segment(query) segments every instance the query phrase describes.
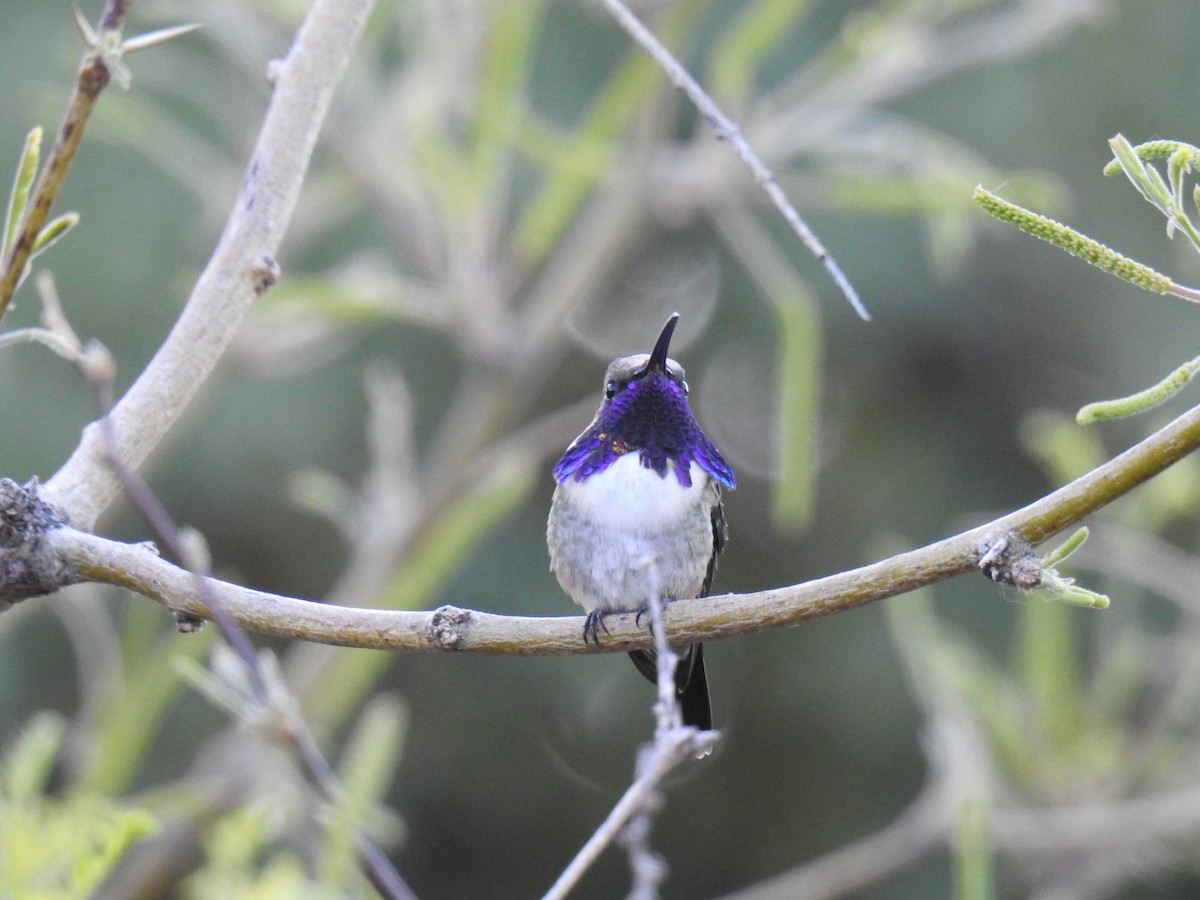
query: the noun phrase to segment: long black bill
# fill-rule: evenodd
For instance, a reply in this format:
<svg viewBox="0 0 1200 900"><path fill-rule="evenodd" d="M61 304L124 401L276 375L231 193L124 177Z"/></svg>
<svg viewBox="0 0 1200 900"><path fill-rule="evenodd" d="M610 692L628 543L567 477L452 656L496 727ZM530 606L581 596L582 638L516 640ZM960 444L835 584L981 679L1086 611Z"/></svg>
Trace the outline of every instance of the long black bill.
<svg viewBox="0 0 1200 900"><path fill-rule="evenodd" d="M645 372L656 371L665 372L668 355L668 348L672 336L680 317L678 312L671 314L664 326L651 353Z"/></svg>

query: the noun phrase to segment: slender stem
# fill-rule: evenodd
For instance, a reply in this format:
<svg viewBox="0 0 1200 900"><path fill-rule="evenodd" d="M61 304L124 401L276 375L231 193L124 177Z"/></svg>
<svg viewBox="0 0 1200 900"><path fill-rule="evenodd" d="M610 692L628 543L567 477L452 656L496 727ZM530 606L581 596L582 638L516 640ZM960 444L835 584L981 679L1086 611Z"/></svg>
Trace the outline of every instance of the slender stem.
<svg viewBox="0 0 1200 900"><path fill-rule="evenodd" d="M737 124L722 111L711 97L646 26L619 0L604 0L605 7L623 29L648 52L676 86L681 89L709 124L718 139L727 141L787 222L813 256L817 259L863 321L870 321L870 315L847 277L816 235L802 218L779 186L770 170L741 134Z"/></svg>
<svg viewBox="0 0 1200 900"><path fill-rule="evenodd" d="M67 173L82 139L87 122L98 97L109 81L109 71L103 58L93 47L88 49L77 75L75 88L46 165L41 172L7 258L0 261L0 319L6 311L37 240L64 185ZM115 32L122 28L129 0L107 0L100 19L100 33Z"/></svg>
<svg viewBox="0 0 1200 900"><path fill-rule="evenodd" d="M676 760L670 753L663 753L656 756L648 769L633 782L597 830L584 845L544 896L544 900L560 900L565 897L608 845L612 843L632 817L645 806L647 796L657 791L659 783L675 764Z"/></svg>
<svg viewBox="0 0 1200 900"><path fill-rule="evenodd" d="M129 0L107 0L99 21L99 28L101 32L115 30L121 28L127 13Z"/></svg>
<svg viewBox="0 0 1200 900"><path fill-rule="evenodd" d="M271 690L266 672L245 630L227 613L208 580L201 571L201 565L187 546L182 532L154 493L137 473L127 468L116 454L116 443L108 413L111 408L113 367L109 365L89 365L87 352L81 357L80 367L91 386L105 441L110 450L108 461L122 487L153 532L157 541L191 571L198 595L206 610L204 615L215 622L222 636L240 661L256 699L264 708L271 705ZM294 750L306 779L326 802L336 806L343 798L342 788L334 772L320 751L304 718L298 712L289 716L288 727L274 733L277 739L287 742ZM359 826L351 825L360 864L367 878L384 900L414 900L415 895L386 856ZM100 353L99 348L92 348L92 355ZM107 351L102 351L102 359L107 360Z"/></svg>
<svg viewBox="0 0 1200 900"><path fill-rule="evenodd" d="M1182 285L1172 282L1171 287L1165 292L1174 296L1193 302L1200 302L1200 290Z"/></svg>

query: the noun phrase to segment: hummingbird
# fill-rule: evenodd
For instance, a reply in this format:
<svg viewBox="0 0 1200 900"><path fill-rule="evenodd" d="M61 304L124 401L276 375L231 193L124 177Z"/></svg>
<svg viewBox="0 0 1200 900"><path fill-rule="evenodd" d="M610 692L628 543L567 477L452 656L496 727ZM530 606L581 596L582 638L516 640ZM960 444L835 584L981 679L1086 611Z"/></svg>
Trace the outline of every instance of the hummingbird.
<svg viewBox="0 0 1200 900"><path fill-rule="evenodd" d="M736 487L735 476L712 441L699 427L691 410L683 366L666 354L680 314L674 312L667 320L651 352L614 359L605 372L603 399L589 426L571 443L553 469L555 487L547 528L550 567L564 591L587 611L583 638L598 643L607 613L644 611L650 601L707 597L727 534L720 489ZM683 648L673 677L683 724L710 731L712 716L701 643ZM657 658L653 649L628 652L640 674L657 683Z"/></svg>

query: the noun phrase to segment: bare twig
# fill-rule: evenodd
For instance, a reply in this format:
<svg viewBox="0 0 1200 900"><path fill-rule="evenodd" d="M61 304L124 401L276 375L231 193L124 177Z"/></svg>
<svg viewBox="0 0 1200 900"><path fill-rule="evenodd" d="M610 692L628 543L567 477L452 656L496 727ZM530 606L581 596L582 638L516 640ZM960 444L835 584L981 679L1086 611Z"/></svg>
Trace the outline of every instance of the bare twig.
<svg viewBox="0 0 1200 900"><path fill-rule="evenodd" d="M818 260L861 318L869 322L870 315L847 277L816 235L808 226L779 186L771 172L743 137L736 123L722 112L710 96L647 27L619 0L604 0L604 5L621 27L648 52L676 86L684 92L709 124L717 138L728 142L742 162L813 256Z"/></svg>
<svg viewBox="0 0 1200 900"><path fill-rule="evenodd" d="M374 0L316 0L285 59L274 67L274 94L238 197L217 248L196 284L180 318L155 357L113 409L121 459L130 468L137 468L177 419L216 364L250 305L277 277L275 259L292 214L330 98L350 58ZM79 527L90 528L120 490L118 481L104 462L106 452L99 428L93 423L70 458L46 485L47 496Z"/></svg>
<svg viewBox="0 0 1200 900"><path fill-rule="evenodd" d="M77 73L75 89L58 132L49 158L39 177L7 258L0 261L0 319L4 315L35 245L36 239L48 220L50 212L62 189L69 168L82 139L86 124L98 97L110 80L109 62L96 46L90 46ZM107 0L99 22L99 34L119 34L127 10L128 0Z"/></svg>
<svg viewBox="0 0 1200 900"><path fill-rule="evenodd" d="M592 835L544 897L548 899L565 897L604 849L618 837L632 817L648 803L656 793L662 780L679 761L690 753L691 735L680 728L669 733L676 737L677 742L672 751L651 754L646 768L626 791L597 831Z"/></svg>
<svg viewBox="0 0 1200 900"><path fill-rule="evenodd" d="M668 642L665 631L663 614L664 602L660 593L656 568L651 561L648 571L650 586L647 608L654 640L657 668L657 697L654 709L656 723L653 742L639 750L636 768L636 780L645 784L638 803L631 808L631 814L617 837L627 853L631 875L631 886L628 897L632 900L653 900L658 897L658 888L669 872L666 862L650 848L650 835L655 815L663 805L659 786L667 775L690 756L685 747L698 732L681 724L679 704L675 700L675 672L678 656Z"/></svg>

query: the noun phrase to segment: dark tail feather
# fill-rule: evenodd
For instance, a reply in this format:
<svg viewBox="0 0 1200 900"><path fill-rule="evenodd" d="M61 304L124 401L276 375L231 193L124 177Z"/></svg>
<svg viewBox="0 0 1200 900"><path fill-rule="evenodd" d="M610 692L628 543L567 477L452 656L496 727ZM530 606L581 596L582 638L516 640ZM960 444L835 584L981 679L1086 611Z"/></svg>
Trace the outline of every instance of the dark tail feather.
<svg viewBox="0 0 1200 900"><path fill-rule="evenodd" d="M683 724L703 730L712 730L712 713L701 644L692 644L683 650L675 672L676 698L680 705ZM628 653L640 673L652 683L657 683L657 666L656 655L653 651L635 650Z"/></svg>
<svg viewBox="0 0 1200 900"><path fill-rule="evenodd" d="M692 644L689 648L676 670L676 687L677 697L681 705L682 723L705 731L712 729L712 712L703 655L703 644ZM690 667L690 676L680 688L680 672L686 667Z"/></svg>

